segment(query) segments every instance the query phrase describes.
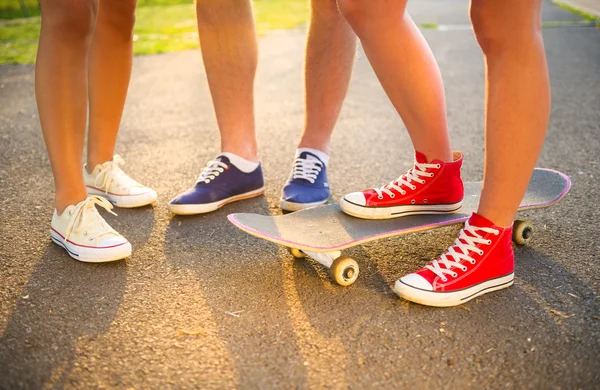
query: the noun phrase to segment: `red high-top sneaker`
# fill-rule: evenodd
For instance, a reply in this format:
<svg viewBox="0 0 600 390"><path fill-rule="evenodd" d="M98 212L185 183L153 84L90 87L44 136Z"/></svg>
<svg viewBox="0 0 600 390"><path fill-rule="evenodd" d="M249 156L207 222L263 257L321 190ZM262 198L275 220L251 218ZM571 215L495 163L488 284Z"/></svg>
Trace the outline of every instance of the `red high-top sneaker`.
<svg viewBox="0 0 600 390"><path fill-rule="evenodd" d="M344 196L340 203L341 209L346 213L356 217L368 219L387 219L416 214L432 214L456 212L461 206L464 195L464 188L460 173L463 157L462 152L453 152L454 162L447 163L437 160L427 162L426 156L416 151L414 167L397 179L382 187L351 193Z"/></svg>
<svg viewBox="0 0 600 390"><path fill-rule="evenodd" d="M514 276L514 255L512 245L512 227L504 228L494 226L492 222L474 212L461 231L459 237L449 249L440 257L424 268L416 272L405 276L396 282L394 289L397 294L404 299L425 305L442 307L459 305L485 293L509 287L513 284Z"/></svg>

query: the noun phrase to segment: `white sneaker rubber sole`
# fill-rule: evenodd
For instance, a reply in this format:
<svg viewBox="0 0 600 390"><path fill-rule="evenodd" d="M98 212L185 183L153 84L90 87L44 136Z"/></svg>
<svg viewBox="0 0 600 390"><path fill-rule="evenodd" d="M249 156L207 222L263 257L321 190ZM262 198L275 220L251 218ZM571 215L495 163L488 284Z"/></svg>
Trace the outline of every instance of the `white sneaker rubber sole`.
<svg viewBox="0 0 600 390"><path fill-rule="evenodd" d="M78 261L94 263L108 262L120 260L130 256L132 252L132 248L130 243L126 242L122 244L110 247L97 247L78 245L64 239L64 237L51 228L51 238L54 243L65 249L70 256Z"/></svg>
<svg viewBox="0 0 600 390"><path fill-rule="evenodd" d="M263 194L265 190L264 186L259 189L242 194L231 197L215 202L203 204L186 204L182 205L169 203L167 208L173 213L179 215L190 215L201 214L211 212L216 210L229 203L259 196Z"/></svg>
<svg viewBox="0 0 600 390"><path fill-rule="evenodd" d="M486 293L510 287L514 282L514 272L508 275L483 282L474 286L457 291L451 292L442 291L440 292L424 290L406 284L399 280L396 281L394 288L395 293L406 300L428 306L443 307L456 306L462 304Z"/></svg>
<svg viewBox="0 0 600 390"><path fill-rule="evenodd" d="M280 199L280 207L282 210L294 212L294 211L298 211L322 205L326 203L328 199L326 199L322 201L310 203L299 203L287 201L283 199Z"/></svg>
<svg viewBox="0 0 600 390"><path fill-rule="evenodd" d="M148 205L154 203L157 199L157 194L154 190L150 190L146 192L141 194L131 195L120 195L109 193L94 187L86 186L87 193L91 195L97 195L105 198L114 205L121 208L134 208Z"/></svg>
<svg viewBox="0 0 600 390"><path fill-rule="evenodd" d="M389 219L419 214L444 214L457 212L462 207L462 201L451 204L414 205L407 205L383 207L369 207L359 205L342 198L340 202L340 207L345 213L359 218L368 219Z"/></svg>

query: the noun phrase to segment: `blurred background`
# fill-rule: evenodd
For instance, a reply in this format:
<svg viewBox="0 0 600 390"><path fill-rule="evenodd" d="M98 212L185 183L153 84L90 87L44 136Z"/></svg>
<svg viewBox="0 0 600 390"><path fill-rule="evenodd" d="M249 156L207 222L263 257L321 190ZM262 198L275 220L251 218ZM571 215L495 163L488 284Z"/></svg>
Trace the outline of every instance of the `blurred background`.
<svg viewBox="0 0 600 390"><path fill-rule="evenodd" d="M134 54L139 55L153 54L198 48L198 39L195 16L195 7L192 0L138 0L134 38ZM34 63L40 26L40 12L38 0L0 0L0 64ZM308 16L307 0L254 0L257 33L261 36L273 30L297 27L307 22Z"/></svg>

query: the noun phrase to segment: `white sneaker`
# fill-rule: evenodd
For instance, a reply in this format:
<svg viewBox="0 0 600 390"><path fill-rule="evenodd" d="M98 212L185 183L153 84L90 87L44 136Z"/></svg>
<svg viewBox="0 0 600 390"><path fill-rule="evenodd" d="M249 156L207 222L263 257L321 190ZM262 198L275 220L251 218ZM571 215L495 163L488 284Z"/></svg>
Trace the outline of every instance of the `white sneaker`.
<svg viewBox="0 0 600 390"><path fill-rule="evenodd" d="M51 240L65 249L72 258L85 262L107 262L122 259L131 255L132 249L131 244L108 224L98 212L95 205L99 206L116 215L110 210L114 207L104 198L93 195L75 205L68 206L59 217L55 209L51 224Z"/></svg>
<svg viewBox="0 0 600 390"><path fill-rule="evenodd" d="M129 208L144 206L155 202L157 198L157 193L153 190L138 183L122 171L121 167L126 162L118 155L114 155L113 160L100 164L96 165L92 173L88 174L84 164L83 175L88 195L98 195L107 199L113 204L118 207Z"/></svg>

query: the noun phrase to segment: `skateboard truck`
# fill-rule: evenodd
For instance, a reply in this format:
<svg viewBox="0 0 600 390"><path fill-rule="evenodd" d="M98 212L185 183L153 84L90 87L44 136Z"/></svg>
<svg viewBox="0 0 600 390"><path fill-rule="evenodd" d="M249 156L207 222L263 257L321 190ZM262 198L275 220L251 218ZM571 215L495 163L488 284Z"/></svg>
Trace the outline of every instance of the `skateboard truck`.
<svg viewBox="0 0 600 390"><path fill-rule="evenodd" d="M348 286L354 283L358 277L359 273L359 267L357 262L352 258L345 256L341 256L341 251L325 252L315 252L304 250L300 250L296 248L287 248L292 256L297 259L303 258L307 256L329 269L330 276L336 283L342 286Z"/></svg>

